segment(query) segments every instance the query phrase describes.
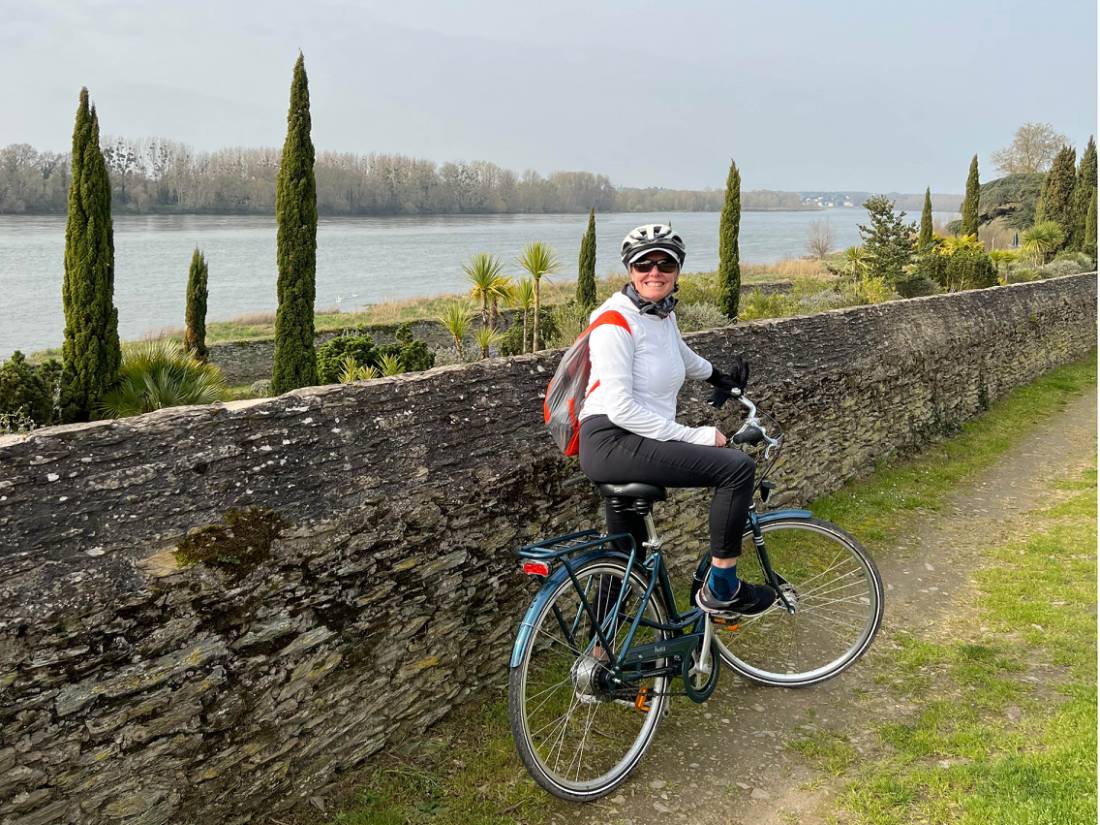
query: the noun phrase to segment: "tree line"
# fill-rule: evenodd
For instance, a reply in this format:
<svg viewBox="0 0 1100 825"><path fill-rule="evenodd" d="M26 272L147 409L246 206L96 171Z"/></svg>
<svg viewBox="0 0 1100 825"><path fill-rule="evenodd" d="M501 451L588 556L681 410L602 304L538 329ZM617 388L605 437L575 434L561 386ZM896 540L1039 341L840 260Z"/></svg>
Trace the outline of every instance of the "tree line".
<svg viewBox="0 0 1100 825"><path fill-rule="evenodd" d="M317 208L320 215L417 215L440 214L584 213L590 210L627 212L716 211L722 209L725 191L615 187L606 175L582 171L559 171L543 176L531 169L520 174L486 161L436 163L399 154L355 154L320 151L316 155ZM136 141L120 138L105 138L100 144L110 179L112 207L116 212L274 214L281 151L271 148L231 148L201 153L179 142L156 138ZM37 150L28 144L14 144L0 149L0 213L62 214L66 212L72 154ZM743 209L803 209L799 193L760 190L744 193Z"/></svg>

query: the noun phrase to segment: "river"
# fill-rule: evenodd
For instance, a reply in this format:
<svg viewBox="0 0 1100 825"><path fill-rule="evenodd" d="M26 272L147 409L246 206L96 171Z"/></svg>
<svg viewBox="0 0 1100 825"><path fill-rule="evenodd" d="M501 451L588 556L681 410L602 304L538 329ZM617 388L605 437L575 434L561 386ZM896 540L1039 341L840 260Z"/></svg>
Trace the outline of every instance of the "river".
<svg viewBox="0 0 1100 825"><path fill-rule="evenodd" d="M524 245L537 239L553 245L563 263L561 278L575 278L577 256L587 216L554 214L320 219L318 230L317 307L349 310L386 300L466 290L462 264L479 251L501 256L510 275L521 273L515 260ZM121 216L114 218L115 292L121 338L131 339L182 325L187 274L193 248L202 248L209 265L208 320L223 320L276 308L275 227L274 217L174 215L170 216ZM18 348L27 353L61 345L64 323L61 301L65 216L0 216L0 359ZM867 220L862 208L837 208L820 211L743 213L739 247L744 262L770 262L804 255L811 223L827 220L838 250L859 242L857 224ZM621 271L617 251L622 238L631 227L647 222L670 222L684 236L689 252L685 271L715 270L718 259L718 213L612 213L597 215L597 274Z"/></svg>

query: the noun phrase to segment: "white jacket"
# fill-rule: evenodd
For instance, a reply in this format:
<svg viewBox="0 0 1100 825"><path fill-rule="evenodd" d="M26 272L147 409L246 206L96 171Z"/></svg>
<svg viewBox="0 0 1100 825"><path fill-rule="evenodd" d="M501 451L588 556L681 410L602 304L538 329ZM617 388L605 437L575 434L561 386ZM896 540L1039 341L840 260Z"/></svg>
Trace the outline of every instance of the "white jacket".
<svg viewBox="0 0 1100 825"><path fill-rule="evenodd" d="M617 310L629 324L630 332L614 324L601 324L589 334L589 354L591 369L586 398L580 416L581 420L597 415L606 415L613 424L641 436L663 441L676 440L710 446L715 445L716 427L687 427L676 422L677 396L685 378L706 379L712 374L713 365L689 348L681 336L673 313L663 319L653 315L642 314L625 294L617 292L590 314L590 323L606 310Z"/></svg>

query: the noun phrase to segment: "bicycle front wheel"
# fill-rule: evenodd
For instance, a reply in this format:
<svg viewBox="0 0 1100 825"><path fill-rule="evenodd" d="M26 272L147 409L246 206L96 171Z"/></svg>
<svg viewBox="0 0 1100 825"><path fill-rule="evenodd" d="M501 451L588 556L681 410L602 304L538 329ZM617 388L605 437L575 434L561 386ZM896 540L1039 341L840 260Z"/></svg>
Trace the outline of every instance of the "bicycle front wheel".
<svg viewBox="0 0 1100 825"><path fill-rule="evenodd" d="M521 661L510 673L509 716L518 754L532 777L548 792L568 801L590 801L604 796L618 786L637 765L656 732L668 700L669 675L642 677L638 671L622 685L611 684L606 661L580 597L582 592L604 629L604 636L617 654L640 607L645 621L667 623L667 611L657 592L642 606L646 581L636 570L627 577L625 564L617 560L598 558L575 569L579 591L568 578L562 581L535 617ZM632 642L632 647L668 638L672 632L641 624ZM625 589L621 610L613 611L617 595Z"/></svg>
<svg viewBox="0 0 1100 825"><path fill-rule="evenodd" d="M799 687L815 684L835 676L853 664L869 648L882 622L884 598L882 580L873 561L854 538L834 525L821 519L779 519L762 525L765 551L793 613L780 601L761 615L741 617L715 629L720 657L732 669L754 682L776 686ZM766 582L759 550L753 545L751 532L746 532L738 565L738 577L754 582ZM700 566L709 570L709 558L705 557Z"/></svg>

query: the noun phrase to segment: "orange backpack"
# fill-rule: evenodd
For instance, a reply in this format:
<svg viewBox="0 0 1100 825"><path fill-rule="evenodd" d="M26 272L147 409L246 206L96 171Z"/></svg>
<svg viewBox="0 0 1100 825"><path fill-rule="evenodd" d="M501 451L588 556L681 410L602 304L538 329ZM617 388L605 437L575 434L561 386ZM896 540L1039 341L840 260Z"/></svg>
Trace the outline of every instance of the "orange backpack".
<svg viewBox="0 0 1100 825"><path fill-rule="evenodd" d="M629 324L620 312L610 309L597 317L581 334L571 347L565 352L547 388L544 401L544 420L551 437L566 456L576 456L578 452L580 423L579 417L584 401L599 385L599 380L589 391L587 387L591 370L588 335L597 327L604 324L612 324L623 328L630 332Z"/></svg>

